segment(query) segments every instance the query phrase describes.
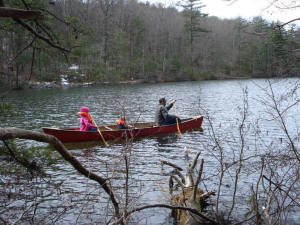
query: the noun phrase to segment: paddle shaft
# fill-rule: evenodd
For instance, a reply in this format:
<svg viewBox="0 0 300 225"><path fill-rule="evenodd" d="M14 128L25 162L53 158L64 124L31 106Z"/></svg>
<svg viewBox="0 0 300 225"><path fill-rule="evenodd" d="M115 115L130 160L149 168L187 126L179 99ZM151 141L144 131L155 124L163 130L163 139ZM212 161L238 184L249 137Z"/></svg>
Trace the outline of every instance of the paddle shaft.
<svg viewBox="0 0 300 225"><path fill-rule="evenodd" d="M176 118L176 126L177 124L178 135L182 134L181 133L179 126L177 115L176 108L176 102L174 102L174 110Z"/></svg>
<svg viewBox="0 0 300 225"><path fill-rule="evenodd" d="M103 142L107 147L108 145L105 140L99 128L94 120L92 116L91 115L91 119L93 123L97 128L97 130L101 137Z"/></svg>

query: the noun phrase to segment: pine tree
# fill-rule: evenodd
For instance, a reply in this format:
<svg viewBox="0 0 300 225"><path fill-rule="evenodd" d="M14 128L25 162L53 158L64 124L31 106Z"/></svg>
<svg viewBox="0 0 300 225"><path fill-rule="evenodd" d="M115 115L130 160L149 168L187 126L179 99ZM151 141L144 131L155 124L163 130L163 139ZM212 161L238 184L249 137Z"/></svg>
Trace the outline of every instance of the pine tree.
<svg viewBox="0 0 300 225"><path fill-rule="evenodd" d="M193 57L194 53L194 42L196 37L199 37L199 34L203 32L208 32L207 30L202 27L201 27L200 23L202 18L207 17L208 14L201 13L201 9L206 6L204 5L203 5L201 0L184 0L178 4L179 6L183 7L183 15L186 19L185 24L185 31L188 35L189 44L190 50L190 64L192 71L193 74L194 70L193 61L194 59Z"/></svg>

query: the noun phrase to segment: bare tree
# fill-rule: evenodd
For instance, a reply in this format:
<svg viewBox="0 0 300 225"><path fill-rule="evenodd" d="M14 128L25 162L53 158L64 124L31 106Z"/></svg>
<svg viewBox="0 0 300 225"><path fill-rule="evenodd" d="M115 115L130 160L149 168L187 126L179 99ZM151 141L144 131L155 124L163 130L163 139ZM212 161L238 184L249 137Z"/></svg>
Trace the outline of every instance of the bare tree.
<svg viewBox="0 0 300 225"><path fill-rule="evenodd" d="M204 182L211 176L218 180L218 188L216 194L216 203L214 211L218 222L221 223L224 217L228 221L233 221L234 224L243 224L251 223L258 224L262 223L271 224L284 224L291 223L293 214L299 210L299 173L300 169L299 165L299 152L298 148L299 140L298 133L292 132L298 129L289 122L299 103L297 92L299 86L298 82L290 84L285 91L274 91L277 83L273 83L269 81L267 87L259 87L266 93L262 96L259 96L256 100L265 107L264 113L259 116L256 121L249 121L249 113L248 95L245 89L244 95L243 107L240 107L240 117L235 125L229 127L232 129L228 132L223 130L222 126L217 126L207 110L203 110L208 126L207 130L209 141L205 149L209 149L210 154L215 160L217 165L213 174L211 171L202 178ZM250 176L248 184L249 190L247 196L249 207L244 219L240 219L236 217L237 213L239 209L237 201L245 190L244 178ZM267 131L262 127L263 121L271 123L282 130L278 134L280 138L275 138L271 132ZM223 200L223 195L228 195L232 196L230 203ZM226 187L230 187L230 192L227 193Z"/></svg>
<svg viewBox="0 0 300 225"><path fill-rule="evenodd" d="M190 212L206 220L214 221L202 214L197 208L166 204L158 204L138 206L130 201L131 197L129 193L130 183L129 185L131 152L130 140L127 141L122 152L123 162L125 163L124 167L125 171L124 184L124 195L119 196L114 189L111 178L106 178L93 172L87 168L72 155L58 139L50 135L48 135L38 132L25 130L17 128L0 128L0 139L5 143L9 140L17 138L18 139L23 139L34 140L40 142L45 142L51 144L60 155L61 157L72 165L74 169L87 178L94 181L100 185L100 186L109 197L109 201L112 205L114 210L113 211L112 217L107 219L108 224L128 224L133 213L152 208L157 208L178 209ZM22 221L23 215L28 214L28 211L33 212L38 205L29 204L28 207L24 208L18 220L15 221ZM36 168L29 162L19 160L15 157L17 163L21 163L27 167L36 170ZM200 180L202 170L201 170L196 181L197 187ZM7 221L8 218L4 217L0 217L1 221ZM196 160L195 160L192 167L196 167ZM203 165L203 161L200 165L200 169ZM125 199L121 206L122 199ZM112 169L112 174L116 173ZM15 153L11 152L12 156Z"/></svg>

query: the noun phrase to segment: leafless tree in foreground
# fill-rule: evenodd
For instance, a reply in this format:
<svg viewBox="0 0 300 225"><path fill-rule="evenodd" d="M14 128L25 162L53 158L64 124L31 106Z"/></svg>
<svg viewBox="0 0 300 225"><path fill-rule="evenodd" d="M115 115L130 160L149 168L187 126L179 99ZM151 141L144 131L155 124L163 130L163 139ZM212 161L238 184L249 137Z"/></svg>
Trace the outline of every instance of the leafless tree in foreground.
<svg viewBox="0 0 300 225"><path fill-rule="evenodd" d="M193 208L182 206L174 206L167 204L159 204L147 205L139 207L135 207L129 208L128 182L129 178L129 167L130 151L125 151L123 155L125 162L125 168L126 172L125 179L125 204L121 205L115 192L111 184L110 179L97 174L86 168L72 155L58 139L52 136L43 133L16 128L0 128L0 137L2 141L6 141L12 139L25 139L48 143L54 146L55 150L81 174L99 184L100 186L105 192L109 196L109 200L113 207L113 214L111 218L107 220L109 224L128 224L131 215L136 212L151 208L158 208L179 209L188 211L191 213L203 218L207 218L198 210ZM29 205L23 212L25 212L28 210L34 210L33 205ZM1 220L7 222L6 219L1 217Z"/></svg>
<svg viewBox="0 0 300 225"><path fill-rule="evenodd" d="M296 223L293 217L300 208L299 189L300 174L299 147L299 133L294 129L297 129L296 107L299 107L299 100L298 96L299 88L299 82L294 82L286 87L285 91L277 89L275 92L277 83L272 83L270 80L265 87L259 87L265 94L253 100L265 108L256 121L250 121L249 116L248 90L244 89L244 100L243 106L239 108L240 114L240 118L236 120L236 123L228 127L224 124L216 125L215 120L211 117L209 112L203 110L208 126L206 131L208 140L207 145L202 148L209 152L211 157L215 159L215 167L211 171L203 170L209 173L204 173L203 181L218 180L218 186L215 199L216 203L213 211L218 215L224 215L224 218L234 224L287 224ZM275 132L267 129L276 127ZM218 222L221 223L221 218L217 216ZM239 218L241 214L244 214L245 218ZM229 196L231 196L231 201L228 201Z"/></svg>

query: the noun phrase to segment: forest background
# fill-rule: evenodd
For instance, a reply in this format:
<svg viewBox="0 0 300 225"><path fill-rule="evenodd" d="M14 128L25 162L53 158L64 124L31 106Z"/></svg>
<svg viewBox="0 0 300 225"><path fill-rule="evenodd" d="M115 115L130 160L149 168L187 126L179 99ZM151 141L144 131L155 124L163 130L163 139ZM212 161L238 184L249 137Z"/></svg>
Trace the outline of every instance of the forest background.
<svg viewBox="0 0 300 225"><path fill-rule="evenodd" d="M116 82L130 80L138 80L144 82L155 82L172 81L258 77L295 76L299 74L300 57L299 53L300 43L299 27L290 23L288 27L280 22L271 22L259 17L248 20L239 17L234 19L222 19L202 13L204 5L199 1L186 1L178 2L177 7L167 6L140 2L136 0L85 0L64 0L48 1L32 0L28 1L20 0L5 1L5 7L21 9L41 11L43 20L23 20L7 18L1 18L0 33L0 66L1 82L9 84L11 88L18 88L26 86L30 81L55 81L60 82L62 73L71 81ZM75 70L69 69L71 65L76 65Z"/></svg>

